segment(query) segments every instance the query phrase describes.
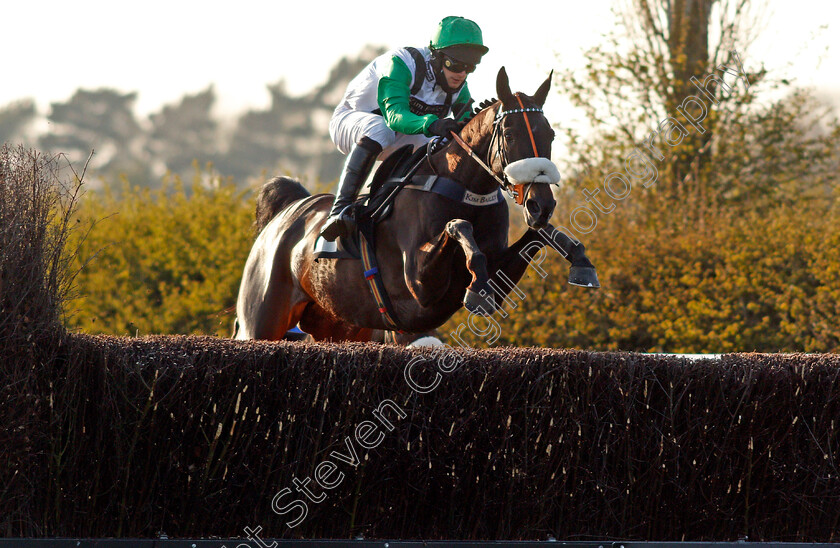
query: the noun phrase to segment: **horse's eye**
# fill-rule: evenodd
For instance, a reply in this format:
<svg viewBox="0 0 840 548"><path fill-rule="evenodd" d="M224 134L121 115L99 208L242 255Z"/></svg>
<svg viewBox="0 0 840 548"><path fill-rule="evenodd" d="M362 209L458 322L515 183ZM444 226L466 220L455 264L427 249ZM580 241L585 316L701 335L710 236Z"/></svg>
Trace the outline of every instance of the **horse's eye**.
<svg viewBox="0 0 840 548"><path fill-rule="evenodd" d="M504 136L505 140L510 141L514 140L515 138L515 132L511 129L505 129L504 132Z"/></svg>

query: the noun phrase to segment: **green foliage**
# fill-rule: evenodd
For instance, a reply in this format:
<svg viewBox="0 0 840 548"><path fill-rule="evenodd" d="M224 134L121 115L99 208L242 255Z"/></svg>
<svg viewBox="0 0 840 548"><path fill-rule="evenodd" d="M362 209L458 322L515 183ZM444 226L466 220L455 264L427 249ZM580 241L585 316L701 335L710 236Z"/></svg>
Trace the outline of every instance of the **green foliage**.
<svg viewBox="0 0 840 548"><path fill-rule="evenodd" d="M840 242L840 211L835 207L806 203L796 207L783 206L764 212L720 212L701 226L686 221L678 209L670 213L671 218L647 226L619 209L598 225L588 240L588 253L598 269L603 289L593 291L567 285L568 263L558 254L551 251L540 267L549 273L543 280L532 267L518 286L527 296L506 319L496 315L502 333L496 345L668 352L835 352L840 350L840 333L836 319L840 313L840 262L836 251ZM444 333L449 333L468 318L463 310L450 321ZM487 345L475 337L469 342L480 348Z"/></svg>
<svg viewBox="0 0 840 548"><path fill-rule="evenodd" d="M113 193L87 195L81 213L85 220L97 223L80 248L80 259L88 261L76 280L81 297L74 305L68 327L90 333L129 334L169 333L230 335L234 314L224 312L235 304L241 273L253 239L250 227L254 209L252 201L230 181L214 177L208 178L197 171L190 186L186 187L178 176L166 179L161 189L153 191L125 185L119 197Z"/></svg>

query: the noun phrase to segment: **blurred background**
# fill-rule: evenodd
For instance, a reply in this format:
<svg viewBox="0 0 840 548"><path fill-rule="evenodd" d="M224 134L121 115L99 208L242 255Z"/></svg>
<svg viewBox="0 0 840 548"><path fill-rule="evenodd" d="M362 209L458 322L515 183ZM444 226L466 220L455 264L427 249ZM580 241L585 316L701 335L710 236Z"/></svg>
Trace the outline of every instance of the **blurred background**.
<svg viewBox="0 0 840 548"><path fill-rule="evenodd" d="M309 5L272 2L147 2L137 7L92 0L71 3L39 2L4 5L3 62L0 71L0 141L62 155L79 171L91 157L85 176L87 193L79 214L77 295L65 321L73 330L112 334L193 333L228 335L241 271L250 246L254 190L270 175L297 176L311 191L331 191L344 160L326 134L329 117L350 79L377 54L402 45L425 46L440 18L460 14L479 23L490 51L468 82L477 101L494 96L496 72L505 65L513 88L531 94L553 69L555 77L545 113L558 132L553 155L563 174L554 224L568 225L569 213L584 201L580 190L599 188L607 174L623 168L625 158L688 96L697 92L688 79L712 73L719 64L733 66L732 51L737 51L751 85L736 84L708 114L702 135L693 130L657 164L658 182L648 190L638 186L582 238L600 271L603 290L587 293L565 286L566 262L552 257L549 277L522 281L528 297L516 314L500 321L502 336L496 344L678 352L771 351L831 351L840 348L837 193L840 141L836 112L840 105L840 5L818 2L739 0L635 0L579 2L517 2L514 9L490 9L486 2L461 1L457 8L364 2ZM513 206L511 236L522 234L521 213Z"/></svg>
<svg viewBox="0 0 840 548"><path fill-rule="evenodd" d="M362 2L350 3L328 2L310 6L247 0L236 3L151 0L131 8L100 0L85 0L73 3L50 1L4 5L4 19L11 23L0 39L5 54L0 83L0 138L67 153L72 162L84 161L92 148L97 151L90 165L99 176L124 173L137 185L153 185L167 170L183 174L196 159L243 183L265 170L283 170L311 181L332 181L339 175L341 158L327 138L328 119L349 81L365 63L383 50L407 45L424 46L448 8L417 9L413 4ZM640 10L633 1L599 0L587 3L518 1L516 10L492 10L479 1L460 2L455 12L478 22L490 51L468 82L477 101L495 96L495 78L499 67L506 66L513 87L532 93L551 71L582 70L588 65L587 50L608 44L610 34L630 40L622 45L643 47L648 31L623 18ZM744 63L753 70L766 69L775 77L814 87L815 94L837 106L840 97L840 41L828 22L840 20L840 7L830 3L783 1L723 2L686 0L673 2L647 2L663 18L668 5L691 14L691 5L705 6L707 12L725 11ZM585 118L559 89L550 97L548 117L559 126L587 127ZM719 13L709 13L706 24L710 54L717 45ZM560 141L555 157L565 159L565 143ZM645 59L664 68L670 59Z"/></svg>

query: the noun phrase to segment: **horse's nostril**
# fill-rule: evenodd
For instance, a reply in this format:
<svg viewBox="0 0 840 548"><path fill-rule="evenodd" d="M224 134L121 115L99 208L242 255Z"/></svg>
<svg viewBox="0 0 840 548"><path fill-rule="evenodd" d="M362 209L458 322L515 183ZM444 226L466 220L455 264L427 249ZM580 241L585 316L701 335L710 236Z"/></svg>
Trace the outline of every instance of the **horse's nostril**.
<svg viewBox="0 0 840 548"><path fill-rule="evenodd" d="M534 200L528 200L525 205L527 210L530 214L535 216L536 215L540 212L540 208L536 201Z"/></svg>

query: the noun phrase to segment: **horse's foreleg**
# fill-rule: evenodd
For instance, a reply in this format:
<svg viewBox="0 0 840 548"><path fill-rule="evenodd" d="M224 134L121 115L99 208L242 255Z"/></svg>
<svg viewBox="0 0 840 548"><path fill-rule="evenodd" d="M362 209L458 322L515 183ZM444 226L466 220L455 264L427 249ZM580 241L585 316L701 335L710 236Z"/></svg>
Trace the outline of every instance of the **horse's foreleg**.
<svg viewBox="0 0 840 548"><path fill-rule="evenodd" d="M474 237L472 224L466 220L456 219L448 222L445 228L438 237L419 248L417 253L408 255L405 272L405 282L411 293L421 306L430 306L442 298L449 288L453 261L457 248L463 249L466 260L466 266L471 276L464 299L464 304L470 311L490 313L492 309L492 292L488 284L487 256L480 250Z"/></svg>
<svg viewBox="0 0 840 548"><path fill-rule="evenodd" d="M569 279L570 284L594 288L600 287L594 266L586 255L584 245L549 225L546 229L538 231L530 229L512 245L494 258L490 267L493 289L504 292L499 296L503 298L513 289L511 285L519 281L531 263L535 263L532 268L543 277L547 275L540 266L547 256L549 248L553 248L568 260L571 264Z"/></svg>
<svg viewBox="0 0 840 548"><path fill-rule="evenodd" d="M467 268L472 277L471 281L466 290L464 301L465 307L471 312L483 314L491 314L493 309L492 291L488 283L489 279L486 256L480 249L474 238L472 224L466 220L456 219L447 223L445 233L459 244L465 253Z"/></svg>
<svg viewBox="0 0 840 548"><path fill-rule="evenodd" d="M548 225L548 230L543 229L539 235L549 241L549 245L559 252L571 263L568 281L571 285L593 288L599 288L600 284L593 264L586 255L584 246L581 242L574 240L564 233L557 230L552 226Z"/></svg>

